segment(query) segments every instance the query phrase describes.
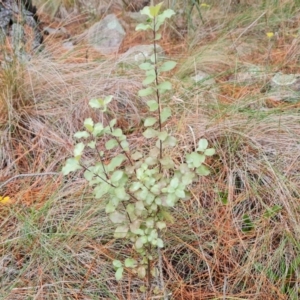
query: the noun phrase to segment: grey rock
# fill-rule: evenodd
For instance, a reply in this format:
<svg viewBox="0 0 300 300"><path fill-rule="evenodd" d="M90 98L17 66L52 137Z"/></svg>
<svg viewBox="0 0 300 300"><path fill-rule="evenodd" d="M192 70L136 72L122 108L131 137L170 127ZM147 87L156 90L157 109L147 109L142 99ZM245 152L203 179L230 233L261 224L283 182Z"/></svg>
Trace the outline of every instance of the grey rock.
<svg viewBox="0 0 300 300"><path fill-rule="evenodd" d="M153 49L153 45L151 44L149 45L138 45L131 47L128 51L121 55L121 56L118 62L133 63L140 63L149 59L154 52ZM164 56L164 52L161 46L157 44L157 52L160 59Z"/></svg>
<svg viewBox="0 0 300 300"><path fill-rule="evenodd" d="M294 102L300 102L300 74L282 74L281 72L277 72L272 78L270 82L270 89L267 94L267 97L274 101L280 101L296 103Z"/></svg>
<svg viewBox="0 0 300 300"><path fill-rule="evenodd" d="M263 82L267 80L267 75L264 71L260 66L252 65L251 66L245 67L235 73L235 74L230 77L230 81L240 84L252 84L260 82Z"/></svg>
<svg viewBox="0 0 300 300"><path fill-rule="evenodd" d="M26 47L27 48L31 48L31 50L36 50L42 43L43 37L38 27L38 18L36 14L36 8L32 4L31 0L2 0L0 3L0 42L4 41L5 36L11 37L12 48L13 48L16 56L20 58L21 57L30 57L25 51L25 45L27 43L27 39L31 41L31 47ZM34 37L28 39L26 33L25 26L28 26L32 32L28 34Z"/></svg>
<svg viewBox="0 0 300 300"><path fill-rule="evenodd" d="M216 84L216 83L215 79L208 74L204 72L200 71L197 71L196 75L191 78L197 83L201 83L203 85L212 85Z"/></svg>
<svg viewBox="0 0 300 300"><path fill-rule="evenodd" d="M99 22L95 23L88 31L87 37L89 45L92 45L94 49L105 55L109 55L117 52L124 38L126 33L118 19L114 14L108 14L104 19Z"/></svg>
<svg viewBox="0 0 300 300"><path fill-rule="evenodd" d="M65 50L69 50L69 51L74 49L74 45L73 42L69 41L64 41L66 42L63 42L62 46Z"/></svg>
<svg viewBox="0 0 300 300"><path fill-rule="evenodd" d="M202 100L206 101L207 97L207 92L218 93L220 93L220 90L216 83L216 81L213 76L200 70L196 72L195 76L189 78L194 82L193 85L195 89L195 92Z"/></svg>
<svg viewBox="0 0 300 300"><path fill-rule="evenodd" d="M0 26L2 30L6 28L9 24L11 19L12 19L12 11L5 9L4 8L0 3Z"/></svg>

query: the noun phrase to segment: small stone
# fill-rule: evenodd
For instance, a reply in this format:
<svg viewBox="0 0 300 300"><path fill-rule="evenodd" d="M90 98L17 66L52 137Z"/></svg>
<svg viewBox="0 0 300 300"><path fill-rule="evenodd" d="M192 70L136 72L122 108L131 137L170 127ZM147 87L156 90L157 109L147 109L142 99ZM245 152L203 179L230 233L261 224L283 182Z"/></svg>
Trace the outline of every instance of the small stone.
<svg viewBox="0 0 300 300"><path fill-rule="evenodd" d="M238 71L233 75L230 77L230 81L240 84L248 84L248 85L257 83L265 81L267 78L267 76L263 69L259 66L252 65L249 67L243 67L242 70Z"/></svg>
<svg viewBox="0 0 300 300"><path fill-rule="evenodd" d="M74 49L74 44L70 41L66 41L65 43L64 41L62 45L65 50L69 50L69 51Z"/></svg>
<svg viewBox="0 0 300 300"><path fill-rule="evenodd" d="M140 63L151 58L149 57L154 53L153 46L152 44L148 45L138 45L131 47L128 51L121 55L119 62L132 63ZM157 52L159 57L161 58L164 56L164 52L161 46L157 44Z"/></svg>
<svg viewBox="0 0 300 300"><path fill-rule="evenodd" d="M270 89L267 95L268 98L274 101L280 101L296 103L296 102L300 102L300 74L282 74L281 72L277 72L272 78L270 82Z"/></svg>
<svg viewBox="0 0 300 300"><path fill-rule="evenodd" d="M197 83L200 83L204 85L212 85L216 84L216 83L215 79L208 74L204 72L200 71L198 71L196 75L191 78Z"/></svg>
<svg viewBox="0 0 300 300"><path fill-rule="evenodd" d="M104 55L109 55L114 53L118 51L121 44L124 38L126 33L118 19L114 14L108 14L104 19L99 22L95 23L88 31L88 35L87 36L89 44L93 46L94 49Z"/></svg>

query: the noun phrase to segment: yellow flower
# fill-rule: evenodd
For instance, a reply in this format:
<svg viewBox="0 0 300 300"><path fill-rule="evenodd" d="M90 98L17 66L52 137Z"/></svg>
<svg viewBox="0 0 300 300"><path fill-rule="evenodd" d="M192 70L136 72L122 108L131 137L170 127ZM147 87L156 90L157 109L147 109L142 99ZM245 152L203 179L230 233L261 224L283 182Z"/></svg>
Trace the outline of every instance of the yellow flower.
<svg viewBox="0 0 300 300"><path fill-rule="evenodd" d="M267 37L271 39L274 35L274 33L272 32L268 32L266 33Z"/></svg>
<svg viewBox="0 0 300 300"><path fill-rule="evenodd" d="M209 8L211 6L205 3L201 3L200 6L200 7L204 7Z"/></svg>
<svg viewBox="0 0 300 300"><path fill-rule="evenodd" d="M10 197L7 196L5 197L0 196L0 205L3 204L3 205L11 203L11 201Z"/></svg>

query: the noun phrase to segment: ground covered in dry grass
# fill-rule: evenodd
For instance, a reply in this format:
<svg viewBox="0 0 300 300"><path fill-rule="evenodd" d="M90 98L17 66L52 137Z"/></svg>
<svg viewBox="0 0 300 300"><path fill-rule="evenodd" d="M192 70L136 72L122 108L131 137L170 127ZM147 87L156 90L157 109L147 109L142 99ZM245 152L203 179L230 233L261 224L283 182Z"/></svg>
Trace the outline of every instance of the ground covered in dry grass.
<svg viewBox="0 0 300 300"><path fill-rule="evenodd" d="M299 1L251 0L236 5L230 1L205 1L211 6L202 8L203 25L196 10L192 13L196 28L184 32L175 21L164 29L163 46L169 56L178 61L178 67L170 76L174 89L165 99L172 109L173 117L167 125L180 142L169 154L179 160L185 152L193 148L196 140L204 136L216 150L216 154L209 162L212 175L200 179L198 184L191 187L192 200L180 203L173 213L175 221L164 235L166 247L162 251L165 284L171 299L300 299L300 105L269 100L262 91L273 74L279 70L284 73L299 73L300 38L299 34L300 18ZM132 251L130 244L113 238L113 228L104 211L105 199L95 200L80 172L65 178L59 173L65 161L72 154L74 133L81 129L84 119L91 116L96 120L100 118L88 105L89 99L113 94L116 101L110 108L134 147L144 148L141 121L145 116L144 101L137 96L143 74L135 65L117 64L118 57L102 57L81 43L71 52L61 49L59 38L45 38L45 50L24 65L13 60L9 68L0 69L0 179L2 183L16 175L36 173L51 173L43 176L22 176L1 185L0 196L10 196L10 203L0 205L0 298L8 300L41 299L144 299L138 290L141 282L128 271L124 280L116 282L111 260L129 256ZM265 68L266 78L253 84L242 84L230 79L243 67L252 64ZM216 81L215 87L209 89L188 79L199 70L212 74ZM147 37L130 30L122 47L122 52L136 44L147 42ZM82 22L72 24L73 33L81 34ZM91 23L96 20L85 13L81 17ZM41 11L48 23L52 21L46 12ZM275 33L272 38L267 37L268 32Z"/></svg>

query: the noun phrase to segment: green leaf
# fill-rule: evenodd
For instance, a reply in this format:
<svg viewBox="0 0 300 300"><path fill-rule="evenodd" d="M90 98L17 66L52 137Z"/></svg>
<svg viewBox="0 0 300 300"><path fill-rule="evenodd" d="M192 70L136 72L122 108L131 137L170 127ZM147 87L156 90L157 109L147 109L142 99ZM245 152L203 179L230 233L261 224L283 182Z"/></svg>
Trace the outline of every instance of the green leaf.
<svg viewBox="0 0 300 300"><path fill-rule="evenodd" d="M148 88L139 90L138 93L139 96L142 97L150 95L154 93L154 92L153 88L149 87Z"/></svg>
<svg viewBox="0 0 300 300"><path fill-rule="evenodd" d="M223 203L221 204L227 205L228 203L228 192L224 192L220 191L218 193L219 199L217 200L219 200Z"/></svg>
<svg viewBox="0 0 300 300"><path fill-rule="evenodd" d="M157 240L157 247L159 248L163 248L164 246L163 240L159 238Z"/></svg>
<svg viewBox="0 0 300 300"><path fill-rule="evenodd" d="M179 183L179 179L176 177L172 178L172 179L170 183L170 186L171 188L176 189L178 187Z"/></svg>
<svg viewBox="0 0 300 300"><path fill-rule="evenodd" d="M178 198L183 198L181 199L185 198L185 191L182 189L178 189L180 188L176 189L175 194Z"/></svg>
<svg viewBox="0 0 300 300"><path fill-rule="evenodd" d="M149 8L150 14L152 17L156 17L158 14L162 5L162 2L154 6L150 6Z"/></svg>
<svg viewBox="0 0 300 300"><path fill-rule="evenodd" d="M103 101L106 106L108 104L112 101L113 97L112 95L111 95L107 96L106 96Z"/></svg>
<svg viewBox="0 0 300 300"><path fill-rule="evenodd" d="M131 184L129 189L131 193L133 193L140 189L140 187L143 185L138 181L136 182L131 183Z"/></svg>
<svg viewBox="0 0 300 300"><path fill-rule="evenodd" d="M198 149L197 147L196 151L200 151L203 152L207 149L208 145L208 141L205 139L200 139L198 143Z"/></svg>
<svg viewBox="0 0 300 300"><path fill-rule="evenodd" d="M155 204L159 205L160 207L162 204L162 202L160 198L155 198ZM159 195L158 193L157 195Z"/></svg>
<svg viewBox="0 0 300 300"><path fill-rule="evenodd" d="M117 145L118 147L118 143L115 139L111 139L105 143L105 148L108 150L110 150L116 147Z"/></svg>
<svg viewBox="0 0 300 300"><path fill-rule="evenodd" d="M125 267L130 268L135 268L137 266L137 262L136 260L131 258L127 258L125 261Z"/></svg>
<svg viewBox="0 0 300 300"><path fill-rule="evenodd" d="M108 214L113 213L116 209L116 207L112 201L109 201L105 207L105 211L107 215Z"/></svg>
<svg viewBox="0 0 300 300"><path fill-rule="evenodd" d="M184 185L186 186L192 183L195 176L196 175L192 172L187 172L183 174L182 179L183 180L181 180Z"/></svg>
<svg viewBox="0 0 300 300"><path fill-rule="evenodd" d="M215 149L213 148L208 148L210 149L206 149L204 152L204 155L209 156L213 156L215 153Z"/></svg>
<svg viewBox="0 0 300 300"><path fill-rule="evenodd" d="M158 211L158 207L156 203L152 203L149 209L150 211L151 212L152 212L156 214Z"/></svg>
<svg viewBox="0 0 300 300"><path fill-rule="evenodd" d="M134 152L131 156L132 159L136 161L137 160L141 159L143 156L143 154L142 153L137 151L138 152Z"/></svg>
<svg viewBox="0 0 300 300"><path fill-rule="evenodd" d="M129 197L128 196L124 187L120 186L122 187L118 187L114 189L114 193L117 198L121 200L125 200Z"/></svg>
<svg viewBox="0 0 300 300"><path fill-rule="evenodd" d="M78 160L77 160L74 158L69 158L68 160L67 158L66 164L62 169L62 174L65 175L69 174L70 172L74 172L74 171L82 169L82 168L79 164Z"/></svg>
<svg viewBox="0 0 300 300"><path fill-rule="evenodd" d="M125 215L122 214L116 211L115 211L109 215L109 219L115 224L122 223L126 221L126 219Z"/></svg>
<svg viewBox="0 0 300 300"><path fill-rule="evenodd" d="M126 225L121 225L117 227L114 233L114 238L126 238L127 234L129 230L129 227Z"/></svg>
<svg viewBox="0 0 300 300"><path fill-rule="evenodd" d="M156 227L161 230L165 228L166 228L166 223L161 221L160 221L156 223Z"/></svg>
<svg viewBox="0 0 300 300"><path fill-rule="evenodd" d="M148 117L150 118L146 118L144 122L144 126L147 127L154 125L157 121L158 120L154 117Z"/></svg>
<svg viewBox="0 0 300 300"><path fill-rule="evenodd" d="M242 218L243 219L242 230L244 232L248 232L254 229L254 225L250 218L248 214L244 214Z"/></svg>
<svg viewBox="0 0 300 300"><path fill-rule="evenodd" d="M156 157L148 157L145 159L145 163L150 166L154 166L153 165L157 164L158 161Z"/></svg>
<svg viewBox="0 0 300 300"><path fill-rule="evenodd" d="M155 195L151 194L153 193L148 193L146 199L145 200L147 204L147 205L151 205L152 203L155 199Z"/></svg>
<svg viewBox="0 0 300 300"><path fill-rule="evenodd" d="M107 126L103 129L103 133L106 134L111 134L111 128L108 126Z"/></svg>
<svg viewBox="0 0 300 300"><path fill-rule="evenodd" d="M174 167L174 163L172 159L170 158L172 157L165 157L162 159L160 159L160 163L164 166L165 169L173 169Z"/></svg>
<svg viewBox="0 0 300 300"><path fill-rule="evenodd" d="M114 127L117 122L117 120L116 119L112 119L109 123L110 127Z"/></svg>
<svg viewBox="0 0 300 300"><path fill-rule="evenodd" d="M174 206L178 199L176 195L173 193L169 194L167 196L166 202L167 206L171 207L175 207Z"/></svg>
<svg viewBox="0 0 300 300"><path fill-rule="evenodd" d="M122 268L118 268L115 274L115 277L117 281L121 280L123 277L123 273L124 269L121 267Z"/></svg>
<svg viewBox="0 0 300 300"><path fill-rule="evenodd" d="M149 6L145 6L141 11L140 9L140 13L144 15L146 15L151 19L153 19L153 17L150 11L150 7Z"/></svg>
<svg viewBox="0 0 300 300"><path fill-rule="evenodd" d="M172 89L172 85L169 81L165 81L161 83L160 83L157 87L160 92L162 92L166 90L170 90Z"/></svg>
<svg viewBox="0 0 300 300"><path fill-rule="evenodd" d="M112 183L116 183L123 177L124 173L122 170L117 170L112 174L111 179L110 177Z"/></svg>
<svg viewBox="0 0 300 300"><path fill-rule="evenodd" d="M122 140L124 141L120 141L122 142L120 143L123 150L125 151L129 151L129 144L127 140Z"/></svg>
<svg viewBox="0 0 300 300"><path fill-rule="evenodd" d="M76 144L74 148L74 158L78 160L79 160L82 154L85 147L84 143L80 142L81 143Z"/></svg>
<svg viewBox="0 0 300 300"><path fill-rule="evenodd" d="M158 235L157 230L156 229L152 229L149 235L148 236L148 241L152 241L153 239L157 239Z"/></svg>
<svg viewBox="0 0 300 300"><path fill-rule="evenodd" d="M166 121L171 115L171 109L169 107L165 107L161 112L161 121L162 123Z"/></svg>
<svg viewBox="0 0 300 300"><path fill-rule="evenodd" d="M161 189L160 185L156 184L157 185L152 186L150 190L151 193L155 195L160 195Z"/></svg>
<svg viewBox="0 0 300 300"><path fill-rule="evenodd" d="M162 36L161 33L156 33L155 40L156 41L160 40Z"/></svg>
<svg viewBox="0 0 300 300"><path fill-rule="evenodd" d="M153 218L148 218L146 221L146 227L149 228L154 228L154 218L152 217Z"/></svg>
<svg viewBox="0 0 300 300"><path fill-rule="evenodd" d="M108 171L112 171L114 170L122 164L125 159L126 161L126 156L122 154L120 154L118 155L112 159L108 165L107 166Z"/></svg>
<svg viewBox="0 0 300 300"><path fill-rule="evenodd" d="M143 201L137 201L135 204L136 211L137 210L141 211L145 210L145 207Z"/></svg>
<svg viewBox="0 0 300 300"><path fill-rule="evenodd" d="M107 194L111 187L110 185L104 182L101 182L103 183L97 185L94 189L95 198L98 199L99 199L105 195L106 194Z"/></svg>
<svg viewBox="0 0 300 300"><path fill-rule="evenodd" d="M146 188L142 188L144 189L140 190L137 194L138 199L142 200L146 200L147 197L149 192L148 191Z"/></svg>
<svg viewBox="0 0 300 300"><path fill-rule="evenodd" d="M141 222L142 221L138 219L130 223L129 228L130 226L130 231L133 233L137 235L139 234L143 234L143 232L140 228Z"/></svg>
<svg viewBox="0 0 300 300"><path fill-rule="evenodd" d="M205 155L197 153L198 152L193 152L191 153L186 155L186 160L189 166L189 167L193 167L197 168L200 167L205 160Z"/></svg>
<svg viewBox="0 0 300 300"><path fill-rule="evenodd" d="M139 67L141 70L145 70L145 71L149 70L153 70L154 69L154 65L152 65L152 64L148 62L145 62L141 64L140 63Z"/></svg>
<svg viewBox="0 0 300 300"><path fill-rule="evenodd" d="M145 278L146 274L146 270L145 266L139 266L137 270L137 274L140 279L141 279Z"/></svg>
<svg viewBox="0 0 300 300"><path fill-rule="evenodd" d="M157 56L157 54L153 53L150 57L150 61L154 64L156 64Z"/></svg>
<svg viewBox="0 0 300 300"><path fill-rule="evenodd" d="M87 132L85 131L79 131L74 134L74 138L79 138L77 139L83 138L87 138L91 135Z"/></svg>
<svg viewBox="0 0 300 300"><path fill-rule="evenodd" d="M168 136L166 140L163 142L163 146L166 147L166 146L171 147L175 147L177 144L177 140L176 138L172 136Z"/></svg>
<svg viewBox="0 0 300 300"><path fill-rule="evenodd" d="M130 203L130 205L129 203L126 207L126 211L130 214L134 213L135 209L135 206L134 205Z"/></svg>
<svg viewBox="0 0 300 300"><path fill-rule="evenodd" d="M201 176L206 176L210 174L210 170L204 165L202 165L196 169L197 174Z"/></svg>
<svg viewBox="0 0 300 300"><path fill-rule="evenodd" d="M121 268L123 266L121 261L119 260L113 260L113 266L116 268Z"/></svg>
<svg viewBox="0 0 300 300"><path fill-rule="evenodd" d="M99 136L104 132L104 128L102 123L96 123L92 132L92 133L94 137Z"/></svg>
<svg viewBox="0 0 300 300"><path fill-rule="evenodd" d="M148 24L138 24L135 29L137 31L143 30L144 31L151 29L152 29L150 25Z"/></svg>
<svg viewBox="0 0 300 300"><path fill-rule="evenodd" d="M92 141L88 143L87 146L91 148L91 149L95 149L96 145L96 141Z"/></svg>
<svg viewBox="0 0 300 300"><path fill-rule="evenodd" d="M163 132L159 132L157 135L157 136L159 139L159 140L163 141L167 139L168 135L167 131L161 131Z"/></svg>
<svg viewBox="0 0 300 300"><path fill-rule="evenodd" d="M175 14L174 10L170 9L165 9L167 10L164 10L160 16L158 16L165 20L167 18L171 18L174 14L175 16Z"/></svg>
<svg viewBox="0 0 300 300"><path fill-rule="evenodd" d="M174 14L175 16L175 12L171 9L166 9L168 10L163 11L163 13L157 16L156 20L156 24L155 29L158 30L163 23L164 23L166 18L171 18Z"/></svg>
<svg viewBox="0 0 300 300"><path fill-rule="evenodd" d="M104 103L103 99L91 99L89 102L90 107L95 108L102 108L104 107Z"/></svg>
<svg viewBox="0 0 300 300"><path fill-rule="evenodd" d="M151 75L147 76L143 81L142 84L144 85L148 85L155 81L156 77L155 75Z"/></svg>
<svg viewBox="0 0 300 300"><path fill-rule="evenodd" d="M88 169L88 171L87 169L84 173L84 177L87 181L91 181L93 179L94 175L94 173Z"/></svg>
<svg viewBox="0 0 300 300"><path fill-rule="evenodd" d="M148 70L144 73L146 73L146 76L156 76L156 73L154 69L150 69L152 70Z"/></svg>
<svg viewBox="0 0 300 300"><path fill-rule="evenodd" d="M143 236L142 236L138 238L135 243L135 248L137 249L141 249L143 247L144 243L148 242L147 241L147 237Z"/></svg>
<svg viewBox="0 0 300 300"><path fill-rule="evenodd" d="M116 130L115 128L111 134L116 137L121 137L123 134L122 130L120 128L116 128Z"/></svg>
<svg viewBox="0 0 300 300"><path fill-rule="evenodd" d="M90 132L93 132L94 123L92 119L91 118L87 118L86 120L85 118L84 124L85 128Z"/></svg>
<svg viewBox="0 0 300 300"><path fill-rule="evenodd" d="M157 136L158 134L158 132L152 128L148 128L144 131L143 136L147 138L152 138Z"/></svg>
<svg viewBox="0 0 300 300"><path fill-rule="evenodd" d="M282 210L282 206L278 205L275 205L269 209L266 210L268 211L264 213L264 217L267 218L271 218L276 215L276 214Z"/></svg>
<svg viewBox="0 0 300 300"><path fill-rule="evenodd" d="M160 28L160 27L164 22L163 16L161 15L160 15L156 18L155 27L155 32L157 32Z"/></svg>
<svg viewBox="0 0 300 300"><path fill-rule="evenodd" d="M153 100L149 100L148 102L147 100L147 104L148 106L150 111L153 112L151 111L156 111L158 109L158 105L157 101Z"/></svg>
<svg viewBox="0 0 300 300"><path fill-rule="evenodd" d="M161 67L160 67L157 69L161 72L164 72L172 70L174 67L175 69L175 67L177 63L174 61L167 61L163 63Z"/></svg>

